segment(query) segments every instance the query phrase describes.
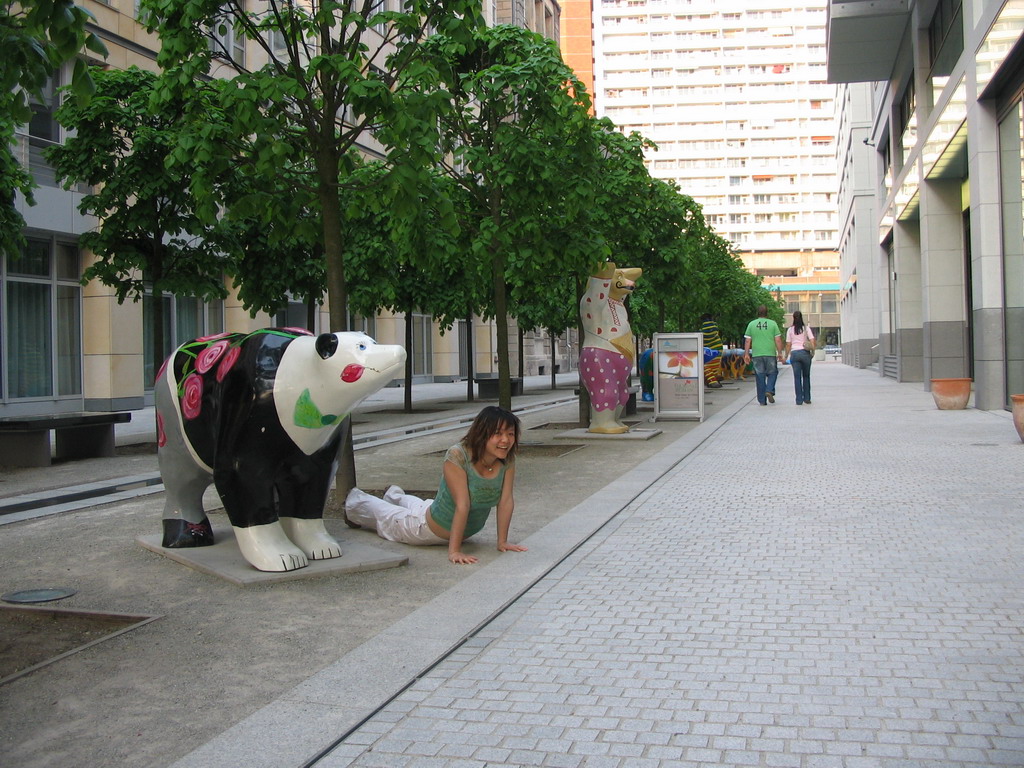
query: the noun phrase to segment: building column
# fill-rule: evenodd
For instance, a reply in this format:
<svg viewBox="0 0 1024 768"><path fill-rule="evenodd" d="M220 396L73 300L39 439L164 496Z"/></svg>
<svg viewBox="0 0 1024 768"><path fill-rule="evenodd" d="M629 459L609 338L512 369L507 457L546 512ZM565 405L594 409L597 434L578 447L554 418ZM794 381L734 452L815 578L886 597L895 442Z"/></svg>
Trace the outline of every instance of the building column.
<svg viewBox="0 0 1024 768"><path fill-rule="evenodd" d="M896 313L895 353L899 360L898 382L918 382L923 380L922 288L920 232L916 221L898 222L894 225L895 307L891 309Z"/></svg>
<svg viewBox="0 0 1024 768"><path fill-rule="evenodd" d="M884 292L879 278L885 276L886 268L878 266L879 259L884 259L884 252L880 255L877 240L875 204L873 195L861 195L855 200L851 247L854 253L864 258L858 263L850 315L855 327L855 333L852 339L843 326L843 361L862 369L878 363L881 354L879 308L882 304Z"/></svg>
<svg viewBox="0 0 1024 768"><path fill-rule="evenodd" d="M932 378L959 377L970 376L969 368L965 287L965 264L963 227L962 180L925 181L921 186L921 229L923 321L923 377L926 382Z"/></svg>
<svg viewBox="0 0 1024 768"><path fill-rule="evenodd" d="M262 328L271 327L273 323L272 317L263 312L258 312L253 316L245 309L239 296L237 287L231 285L231 280L225 280L225 286L228 291L228 295L224 300L224 327L226 331L234 332L249 333Z"/></svg>
<svg viewBox="0 0 1024 768"><path fill-rule="evenodd" d="M127 301L118 305L114 290L93 279L82 290L83 390L85 411L137 410L144 407L144 390L143 339L140 330L143 326L142 302ZM96 260L91 253L83 252L83 271Z"/></svg>
<svg viewBox="0 0 1024 768"><path fill-rule="evenodd" d="M1004 299L1003 250L1000 202L1000 185L994 181L1001 178L998 127L993 103L972 101L967 116L968 133L970 137L968 161L970 181L971 246L972 328L973 338L975 407L984 410L1003 409L1006 404L1005 332L1003 307ZM1017 196L1016 205L1008 206L1020 213L1020 185L1015 183L1012 187ZM1015 202L1003 199L1003 204Z"/></svg>

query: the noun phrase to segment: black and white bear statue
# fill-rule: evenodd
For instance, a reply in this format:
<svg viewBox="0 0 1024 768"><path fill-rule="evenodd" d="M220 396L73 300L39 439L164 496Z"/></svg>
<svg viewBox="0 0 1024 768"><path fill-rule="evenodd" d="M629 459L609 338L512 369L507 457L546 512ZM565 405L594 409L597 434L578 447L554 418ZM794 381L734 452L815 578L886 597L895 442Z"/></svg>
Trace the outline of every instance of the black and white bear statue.
<svg viewBox="0 0 1024 768"><path fill-rule="evenodd" d="M380 345L362 332L312 334L301 329L271 328L248 333L226 333L194 340L180 346L163 365L155 384L159 466L166 491L162 545L171 548L213 545L213 532L201 502L205 490L213 481L235 533L243 557L258 570L287 571L307 566L308 560L341 557L340 545L323 527L323 511L337 464L342 421L355 405L387 384L402 368L407 354L401 346Z"/></svg>

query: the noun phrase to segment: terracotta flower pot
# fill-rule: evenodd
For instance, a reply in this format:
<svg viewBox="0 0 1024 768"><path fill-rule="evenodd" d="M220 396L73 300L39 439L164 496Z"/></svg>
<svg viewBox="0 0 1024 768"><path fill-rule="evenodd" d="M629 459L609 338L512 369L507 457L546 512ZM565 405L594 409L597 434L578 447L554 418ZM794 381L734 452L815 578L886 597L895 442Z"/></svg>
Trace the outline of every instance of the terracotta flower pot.
<svg viewBox="0 0 1024 768"><path fill-rule="evenodd" d="M1020 438L1024 443L1024 394L1015 394L1010 396L1012 403L1012 411L1013 423Z"/></svg>
<svg viewBox="0 0 1024 768"><path fill-rule="evenodd" d="M931 393L938 409L945 410L964 409L970 397L972 378L932 378L931 383Z"/></svg>

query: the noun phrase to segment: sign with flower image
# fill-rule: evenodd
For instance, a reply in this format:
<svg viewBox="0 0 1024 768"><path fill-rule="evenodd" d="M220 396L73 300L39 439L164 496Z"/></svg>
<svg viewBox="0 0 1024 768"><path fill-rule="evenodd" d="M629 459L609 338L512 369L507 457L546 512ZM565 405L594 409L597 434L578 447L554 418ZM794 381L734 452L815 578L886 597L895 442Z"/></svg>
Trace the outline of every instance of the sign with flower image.
<svg viewBox="0 0 1024 768"><path fill-rule="evenodd" d="M655 388L655 418L704 420L704 389L703 382L704 350L702 333L676 333L672 334L654 334L654 345L656 367L654 380Z"/></svg>

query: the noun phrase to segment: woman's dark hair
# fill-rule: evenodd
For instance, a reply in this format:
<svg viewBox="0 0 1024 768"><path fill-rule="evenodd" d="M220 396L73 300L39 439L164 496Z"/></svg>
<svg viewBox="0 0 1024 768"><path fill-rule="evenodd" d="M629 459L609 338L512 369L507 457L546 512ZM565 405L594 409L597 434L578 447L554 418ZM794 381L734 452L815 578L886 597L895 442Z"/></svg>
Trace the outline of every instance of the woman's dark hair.
<svg viewBox="0 0 1024 768"><path fill-rule="evenodd" d="M802 312L798 310L793 312L793 328L795 333L798 334L802 333L804 329L804 322Z"/></svg>
<svg viewBox="0 0 1024 768"><path fill-rule="evenodd" d="M462 440L463 445L469 449L471 462L476 462L482 457L489 438L503 428L514 427L515 441L508 453L509 458L514 457L517 451L520 437L520 419L511 412L497 406L487 406L478 413L467 433Z"/></svg>

